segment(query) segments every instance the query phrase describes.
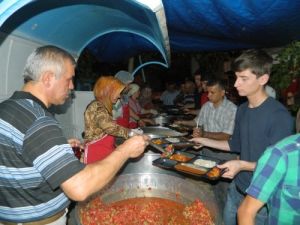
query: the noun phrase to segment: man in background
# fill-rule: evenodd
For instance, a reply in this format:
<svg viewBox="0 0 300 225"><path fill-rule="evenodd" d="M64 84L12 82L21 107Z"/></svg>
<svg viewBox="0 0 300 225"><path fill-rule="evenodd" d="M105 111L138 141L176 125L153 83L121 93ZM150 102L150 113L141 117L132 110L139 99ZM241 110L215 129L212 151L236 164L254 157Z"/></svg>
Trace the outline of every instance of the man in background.
<svg viewBox="0 0 300 225"><path fill-rule="evenodd" d="M176 83L172 81L166 83L166 90L161 94L160 99L162 102L164 106L173 106L175 104L174 101L179 93L179 90L177 90L176 85Z"/></svg>
<svg viewBox="0 0 300 225"><path fill-rule="evenodd" d="M186 121L176 121L177 125L178 124L194 126L193 137L202 137L211 138L217 140L224 140L228 141L232 134L234 129L234 124L235 116L237 108L235 104L228 100L225 95L225 83L222 79L211 78L207 83L207 89L208 97L209 101L204 104L200 110L199 114L194 120ZM226 180L219 181L213 184L213 190L216 196L218 201L218 205L221 211L223 210L226 200L227 190L230 182L227 178ZM226 152L222 152L211 148L205 148L201 150L201 154L205 156L217 158L221 160L231 160L237 158L237 154L233 153Z"/></svg>

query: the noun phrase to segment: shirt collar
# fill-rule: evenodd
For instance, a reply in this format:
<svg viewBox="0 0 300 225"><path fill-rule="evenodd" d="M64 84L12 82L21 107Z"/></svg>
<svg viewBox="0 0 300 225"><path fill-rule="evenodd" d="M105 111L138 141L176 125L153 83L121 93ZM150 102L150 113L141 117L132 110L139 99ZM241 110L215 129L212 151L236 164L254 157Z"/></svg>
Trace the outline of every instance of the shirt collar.
<svg viewBox="0 0 300 225"><path fill-rule="evenodd" d="M37 103L46 110L48 111L48 109L44 103L39 99L30 93L28 92L20 91L16 91L11 97L11 99L29 99L35 101Z"/></svg>

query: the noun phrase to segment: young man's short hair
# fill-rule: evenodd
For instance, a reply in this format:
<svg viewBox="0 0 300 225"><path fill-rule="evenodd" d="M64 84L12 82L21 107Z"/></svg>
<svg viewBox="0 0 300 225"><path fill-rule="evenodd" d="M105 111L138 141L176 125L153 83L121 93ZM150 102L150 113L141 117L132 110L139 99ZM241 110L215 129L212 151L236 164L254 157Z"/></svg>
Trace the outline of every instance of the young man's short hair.
<svg viewBox="0 0 300 225"><path fill-rule="evenodd" d="M272 66L273 58L264 51L263 50L259 50L251 49L253 50L248 50L242 53L239 57L235 59L232 65L232 69L236 72L241 72L245 70L250 69L252 73L259 77L265 74L266 74L270 75Z"/></svg>

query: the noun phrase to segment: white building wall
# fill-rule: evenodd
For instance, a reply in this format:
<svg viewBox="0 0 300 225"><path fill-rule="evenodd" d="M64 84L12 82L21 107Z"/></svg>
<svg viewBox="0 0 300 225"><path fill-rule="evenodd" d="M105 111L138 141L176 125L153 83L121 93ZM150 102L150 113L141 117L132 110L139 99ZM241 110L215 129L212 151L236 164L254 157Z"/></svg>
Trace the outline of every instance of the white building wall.
<svg viewBox="0 0 300 225"><path fill-rule="evenodd" d="M1 79L0 84L0 101L1 101L12 95L15 90L19 90L23 84L23 79L22 74L25 63L28 56L35 48L39 46L39 44L15 37L11 35L7 37L0 33L0 76Z"/></svg>
<svg viewBox="0 0 300 225"><path fill-rule="evenodd" d="M69 138L73 137L77 138L82 139L82 133L84 130L84 112L87 106L94 98L93 92L89 91L76 91L75 94L75 98L69 101L64 105L63 106L55 107L56 109L56 114L55 116L60 122L64 131L64 134Z"/></svg>

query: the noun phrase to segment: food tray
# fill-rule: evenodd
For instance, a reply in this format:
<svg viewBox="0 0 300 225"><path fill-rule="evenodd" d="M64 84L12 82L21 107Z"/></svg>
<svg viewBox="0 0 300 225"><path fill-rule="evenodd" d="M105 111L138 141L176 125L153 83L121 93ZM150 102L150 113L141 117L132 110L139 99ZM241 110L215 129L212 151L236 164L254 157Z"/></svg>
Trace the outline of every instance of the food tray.
<svg viewBox="0 0 300 225"><path fill-rule="evenodd" d="M176 151L168 158L158 158L152 162L153 165L164 169L168 169L188 175L191 175L195 177L202 178L206 178L210 180L218 180L225 171L216 166L224 162L216 158L205 156L199 156L181 151Z"/></svg>
<svg viewBox="0 0 300 225"><path fill-rule="evenodd" d="M180 125L178 125L174 123L167 126L170 127L170 128L175 130L179 132L190 133L193 131L193 128L188 126Z"/></svg>
<svg viewBox="0 0 300 225"><path fill-rule="evenodd" d="M172 144L174 148L175 149L179 150L185 148L190 147L194 145L194 143L188 141L188 138L184 137L161 137L159 138L154 138L151 140L152 144L158 145L162 148L164 148L168 145Z"/></svg>

